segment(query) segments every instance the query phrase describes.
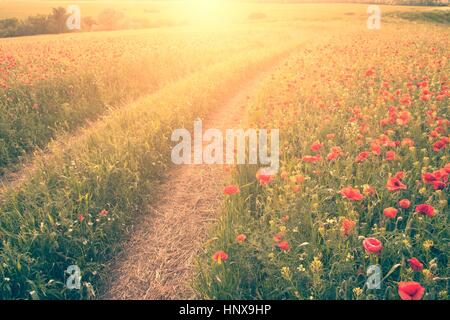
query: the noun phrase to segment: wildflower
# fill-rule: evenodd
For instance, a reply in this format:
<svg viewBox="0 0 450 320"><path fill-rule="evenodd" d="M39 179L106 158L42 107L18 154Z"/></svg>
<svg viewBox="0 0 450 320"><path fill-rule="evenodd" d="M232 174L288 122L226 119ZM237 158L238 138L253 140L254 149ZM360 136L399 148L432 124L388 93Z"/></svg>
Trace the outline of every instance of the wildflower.
<svg viewBox="0 0 450 320"><path fill-rule="evenodd" d="M356 222L350 219L346 218L342 221L342 223L341 230L343 234L343 235L347 236L351 234L356 224Z"/></svg>
<svg viewBox="0 0 450 320"><path fill-rule="evenodd" d="M274 178L274 174L267 169L263 168L257 171L256 177L259 181L262 187L263 186L267 186Z"/></svg>
<svg viewBox="0 0 450 320"><path fill-rule="evenodd" d="M290 278L290 271L289 267L282 267L281 269L281 273L284 278Z"/></svg>
<svg viewBox="0 0 450 320"><path fill-rule="evenodd" d="M421 204L417 206L416 205L415 212L416 212L424 214L429 217L433 217L436 213L435 214L435 210L431 205L425 204Z"/></svg>
<svg viewBox="0 0 450 320"><path fill-rule="evenodd" d="M373 186L367 185L365 185L363 189L363 193L368 196L370 196L376 194L376 190Z"/></svg>
<svg viewBox="0 0 450 320"><path fill-rule="evenodd" d="M434 245L434 242L431 240L425 240L423 244L423 246L424 250L429 251L431 247L435 246Z"/></svg>
<svg viewBox="0 0 450 320"><path fill-rule="evenodd" d="M314 258L310 265L310 269L313 274L320 274L322 272L323 266L323 265L319 257L314 257Z"/></svg>
<svg viewBox="0 0 450 320"><path fill-rule="evenodd" d="M380 251L383 247L381 241L375 238L367 238L363 240L363 246L367 253L375 253Z"/></svg>
<svg viewBox="0 0 450 320"><path fill-rule="evenodd" d="M407 188L407 186L399 179L401 178L393 177L389 177L386 186L388 190L388 191L392 192L400 190L406 190Z"/></svg>
<svg viewBox="0 0 450 320"><path fill-rule="evenodd" d="M289 243L286 241L282 241L278 243L278 247L283 251L285 251L289 250L290 246L289 248Z"/></svg>
<svg viewBox="0 0 450 320"><path fill-rule="evenodd" d="M438 294L439 298L443 300L447 300L448 298L448 294L447 290L441 290Z"/></svg>
<svg viewBox="0 0 450 320"><path fill-rule="evenodd" d="M238 186L234 185L230 185L225 187L223 193L224 191L224 194L228 195L232 195L240 193L240 190Z"/></svg>
<svg viewBox="0 0 450 320"><path fill-rule="evenodd" d="M388 207L390 208L385 208L383 212L386 217L389 218L394 219L396 216L398 212L398 210L392 207Z"/></svg>
<svg viewBox="0 0 450 320"><path fill-rule="evenodd" d="M448 139L449 138L445 137L444 138L440 140L433 144L433 149L435 152L439 152L440 150L445 148L447 143L448 143Z"/></svg>
<svg viewBox="0 0 450 320"><path fill-rule="evenodd" d="M318 152L323 146L323 144L318 141L317 141L313 143L311 147L311 151L316 152Z"/></svg>
<svg viewBox="0 0 450 320"><path fill-rule="evenodd" d="M414 141L412 139L408 138L404 138L401 142L401 146L413 147L414 145Z"/></svg>
<svg viewBox="0 0 450 320"><path fill-rule="evenodd" d="M337 149L338 147L333 147L331 151L327 156L327 160L330 161L331 161L341 156L342 154L342 150L341 152L339 147L339 150Z"/></svg>
<svg viewBox="0 0 450 320"><path fill-rule="evenodd" d="M361 162L368 158L370 154L370 153L366 151L359 153L355 160L357 162Z"/></svg>
<svg viewBox="0 0 450 320"><path fill-rule="evenodd" d="M414 271L418 272L423 270L423 265L417 258L413 257L407 260L409 262L410 266Z"/></svg>
<svg viewBox="0 0 450 320"><path fill-rule="evenodd" d="M372 153L376 155L380 155L381 153L381 148L378 144L374 143L372 143L371 146Z"/></svg>
<svg viewBox="0 0 450 320"><path fill-rule="evenodd" d="M246 239L246 235L244 234L240 234L236 237L236 241L239 243L243 243Z"/></svg>
<svg viewBox="0 0 450 320"><path fill-rule="evenodd" d="M340 193L342 196L352 201L359 201L363 199L364 197L359 191L358 189L355 189L351 187L346 187L341 190Z"/></svg>
<svg viewBox="0 0 450 320"><path fill-rule="evenodd" d="M399 282L398 285L398 291L399 295L402 300L421 300L425 292L425 288L420 285L419 283L411 281L412 282Z"/></svg>
<svg viewBox="0 0 450 320"><path fill-rule="evenodd" d="M359 297L363 292L363 290L359 287L357 287L352 290L352 291L355 296L355 297Z"/></svg>
<svg viewBox="0 0 450 320"><path fill-rule="evenodd" d="M394 161L396 158L396 153L393 151L390 151L386 152L386 159L389 161Z"/></svg>
<svg viewBox="0 0 450 320"><path fill-rule="evenodd" d="M80 223L84 221L85 220L85 216L83 214L79 214L78 217L78 219Z"/></svg>
<svg viewBox="0 0 450 320"><path fill-rule="evenodd" d="M305 266L304 268L303 264L300 264L297 268L298 272L302 273L306 271Z"/></svg>
<svg viewBox="0 0 450 320"><path fill-rule="evenodd" d="M403 199L399 201L399 206L404 209L408 209L411 205L411 202L407 199Z"/></svg>
<svg viewBox="0 0 450 320"><path fill-rule="evenodd" d="M222 262L222 261L224 262L228 260L228 254L223 251L217 251L213 256L213 260L216 261L219 266Z"/></svg>
<svg viewBox="0 0 450 320"><path fill-rule="evenodd" d="M106 216L110 213L106 210L104 209L100 211L99 215L102 216Z"/></svg>
<svg viewBox="0 0 450 320"><path fill-rule="evenodd" d="M427 269L423 269L422 271L422 275L423 274L425 279L427 280L431 280L433 279L433 275L431 271Z"/></svg>

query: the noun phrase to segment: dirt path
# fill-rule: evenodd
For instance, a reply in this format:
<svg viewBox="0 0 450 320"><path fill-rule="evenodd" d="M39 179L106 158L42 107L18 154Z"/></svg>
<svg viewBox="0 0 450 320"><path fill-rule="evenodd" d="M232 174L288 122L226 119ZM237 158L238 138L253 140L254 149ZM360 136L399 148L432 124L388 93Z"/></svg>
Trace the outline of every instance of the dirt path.
<svg viewBox="0 0 450 320"><path fill-rule="evenodd" d="M190 285L193 273L193 263L196 255L206 240L208 229L220 214L223 197L223 187L229 175L221 165L180 165L171 169L167 178L156 192L158 200L149 208L148 213L139 217L135 223L135 229L124 245L123 253L114 259L110 267L107 291L101 298L106 299L191 299L195 297ZM224 129L229 128L236 129L241 127L241 118L244 114L249 97L254 96L262 80L271 75L274 68L261 73L248 82L230 99L217 109L217 111L203 122L203 130L210 128Z"/></svg>

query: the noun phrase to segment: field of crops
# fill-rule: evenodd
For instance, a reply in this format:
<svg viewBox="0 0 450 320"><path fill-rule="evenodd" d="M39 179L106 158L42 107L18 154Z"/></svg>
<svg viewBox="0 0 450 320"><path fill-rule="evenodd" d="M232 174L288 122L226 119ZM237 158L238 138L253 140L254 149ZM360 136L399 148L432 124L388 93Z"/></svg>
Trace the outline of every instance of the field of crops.
<svg viewBox="0 0 450 320"><path fill-rule="evenodd" d="M249 110L256 127L281 128L281 171L275 175L258 173L258 167L237 167L231 185L237 186L238 193L227 193L225 215L213 235L213 240L200 266L197 288L205 299L392 299L410 297L399 289L406 287L416 299L448 299L448 212L448 178L450 167L447 146L449 142L448 98L449 52L449 30L441 29L414 30L405 25L396 30L403 35L400 40L392 29L386 28L378 34L369 34L364 30L329 40L318 41L294 55L266 86ZM371 265L380 265L383 275L384 290L368 290L365 285L367 268Z"/></svg>
<svg viewBox="0 0 450 320"><path fill-rule="evenodd" d="M71 131L88 119L92 120L109 108L116 107L145 94L156 90L185 75L222 61L224 56L232 57L242 52L277 44L283 31L278 29L266 32L253 28L244 33L238 28L232 28L214 33L186 27L181 30L140 31L87 34L46 36L34 38L6 39L0 42L0 146L0 173L5 171L18 162L20 158L38 147L43 147L54 137L64 131Z"/></svg>
<svg viewBox="0 0 450 320"><path fill-rule="evenodd" d="M268 173L253 165L226 166L227 178L218 181L225 194L211 194L182 176L172 184L187 183L186 194L197 199L190 210L197 215L197 203L212 203L217 216L207 220L209 232L188 254L193 276L188 285L197 299L448 299L448 231L449 118L450 32L448 25L428 23L413 19L431 8L382 6L386 12L415 12L411 22L391 14L383 21L381 30L368 30L366 4L236 4L210 11L186 11L180 4L152 2L121 3L111 0L110 5L131 15L170 15L184 21L194 17L196 23L151 29L77 33L0 39L0 171L3 186L0 190L0 299L94 299L108 292L113 261L128 249L123 243L132 236L140 217L159 204L158 185L172 183L171 134L176 128L192 128L193 120L213 116L239 93L246 96L245 85L264 71L275 70L261 81L254 97L247 96L243 112L230 110L230 116L249 120L244 127L280 129L280 172ZM26 15L42 13L58 2L44 1L26 6L27 0L0 4L1 17L19 16L20 6L28 7ZM184 234L170 235L162 228L157 233L175 240L160 247L158 243L146 243L162 254L182 247ZM379 264L383 276L382 290L367 289L367 268ZM65 269L74 264L83 271L79 291L67 287ZM105 4L87 1L79 4L96 15ZM157 212L149 218L160 219L166 212ZM131 281L142 283L138 274ZM145 256L148 248L137 254ZM183 251L173 255L184 257Z"/></svg>

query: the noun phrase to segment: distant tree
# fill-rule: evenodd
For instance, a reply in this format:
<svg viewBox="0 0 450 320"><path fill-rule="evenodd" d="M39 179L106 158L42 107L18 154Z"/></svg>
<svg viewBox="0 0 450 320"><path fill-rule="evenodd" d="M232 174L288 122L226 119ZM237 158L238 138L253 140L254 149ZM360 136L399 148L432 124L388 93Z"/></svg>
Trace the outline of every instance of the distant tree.
<svg viewBox="0 0 450 320"><path fill-rule="evenodd" d="M57 7L59 8L53 8L51 13L48 18L49 20L49 24L48 28L50 33L61 33L66 32L68 31L66 25L67 20L69 16L66 11L66 9L62 7Z"/></svg>
<svg viewBox="0 0 450 320"><path fill-rule="evenodd" d="M11 19L6 19L0 20L0 37L11 37L16 35L18 26L19 26L19 20L15 18L9 18Z"/></svg>
<svg viewBox="0 0 450 320"><path fill-rule="evenodd" d="M21 22L19 27L18 28L18 34L16 34L20 36L23 35L27 35L46 34L50 33L49 26L48 16L44 15L37 15L35 16L31 16L29 17L25 20Z"/></svg>

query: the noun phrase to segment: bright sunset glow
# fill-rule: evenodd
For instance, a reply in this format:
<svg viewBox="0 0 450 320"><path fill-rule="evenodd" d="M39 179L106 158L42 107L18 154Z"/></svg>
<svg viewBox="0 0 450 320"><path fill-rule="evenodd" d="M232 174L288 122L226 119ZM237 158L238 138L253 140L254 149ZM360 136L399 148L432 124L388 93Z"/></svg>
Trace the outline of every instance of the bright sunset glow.
<svg viewBox="0 0 450 320"><path fill-rule="evenodd" d="M225 1L227 0L186 0L186 9L191 23L197 25L208 25L221 24L227 21L228 16L230 7L230 4Z"/></svg>

